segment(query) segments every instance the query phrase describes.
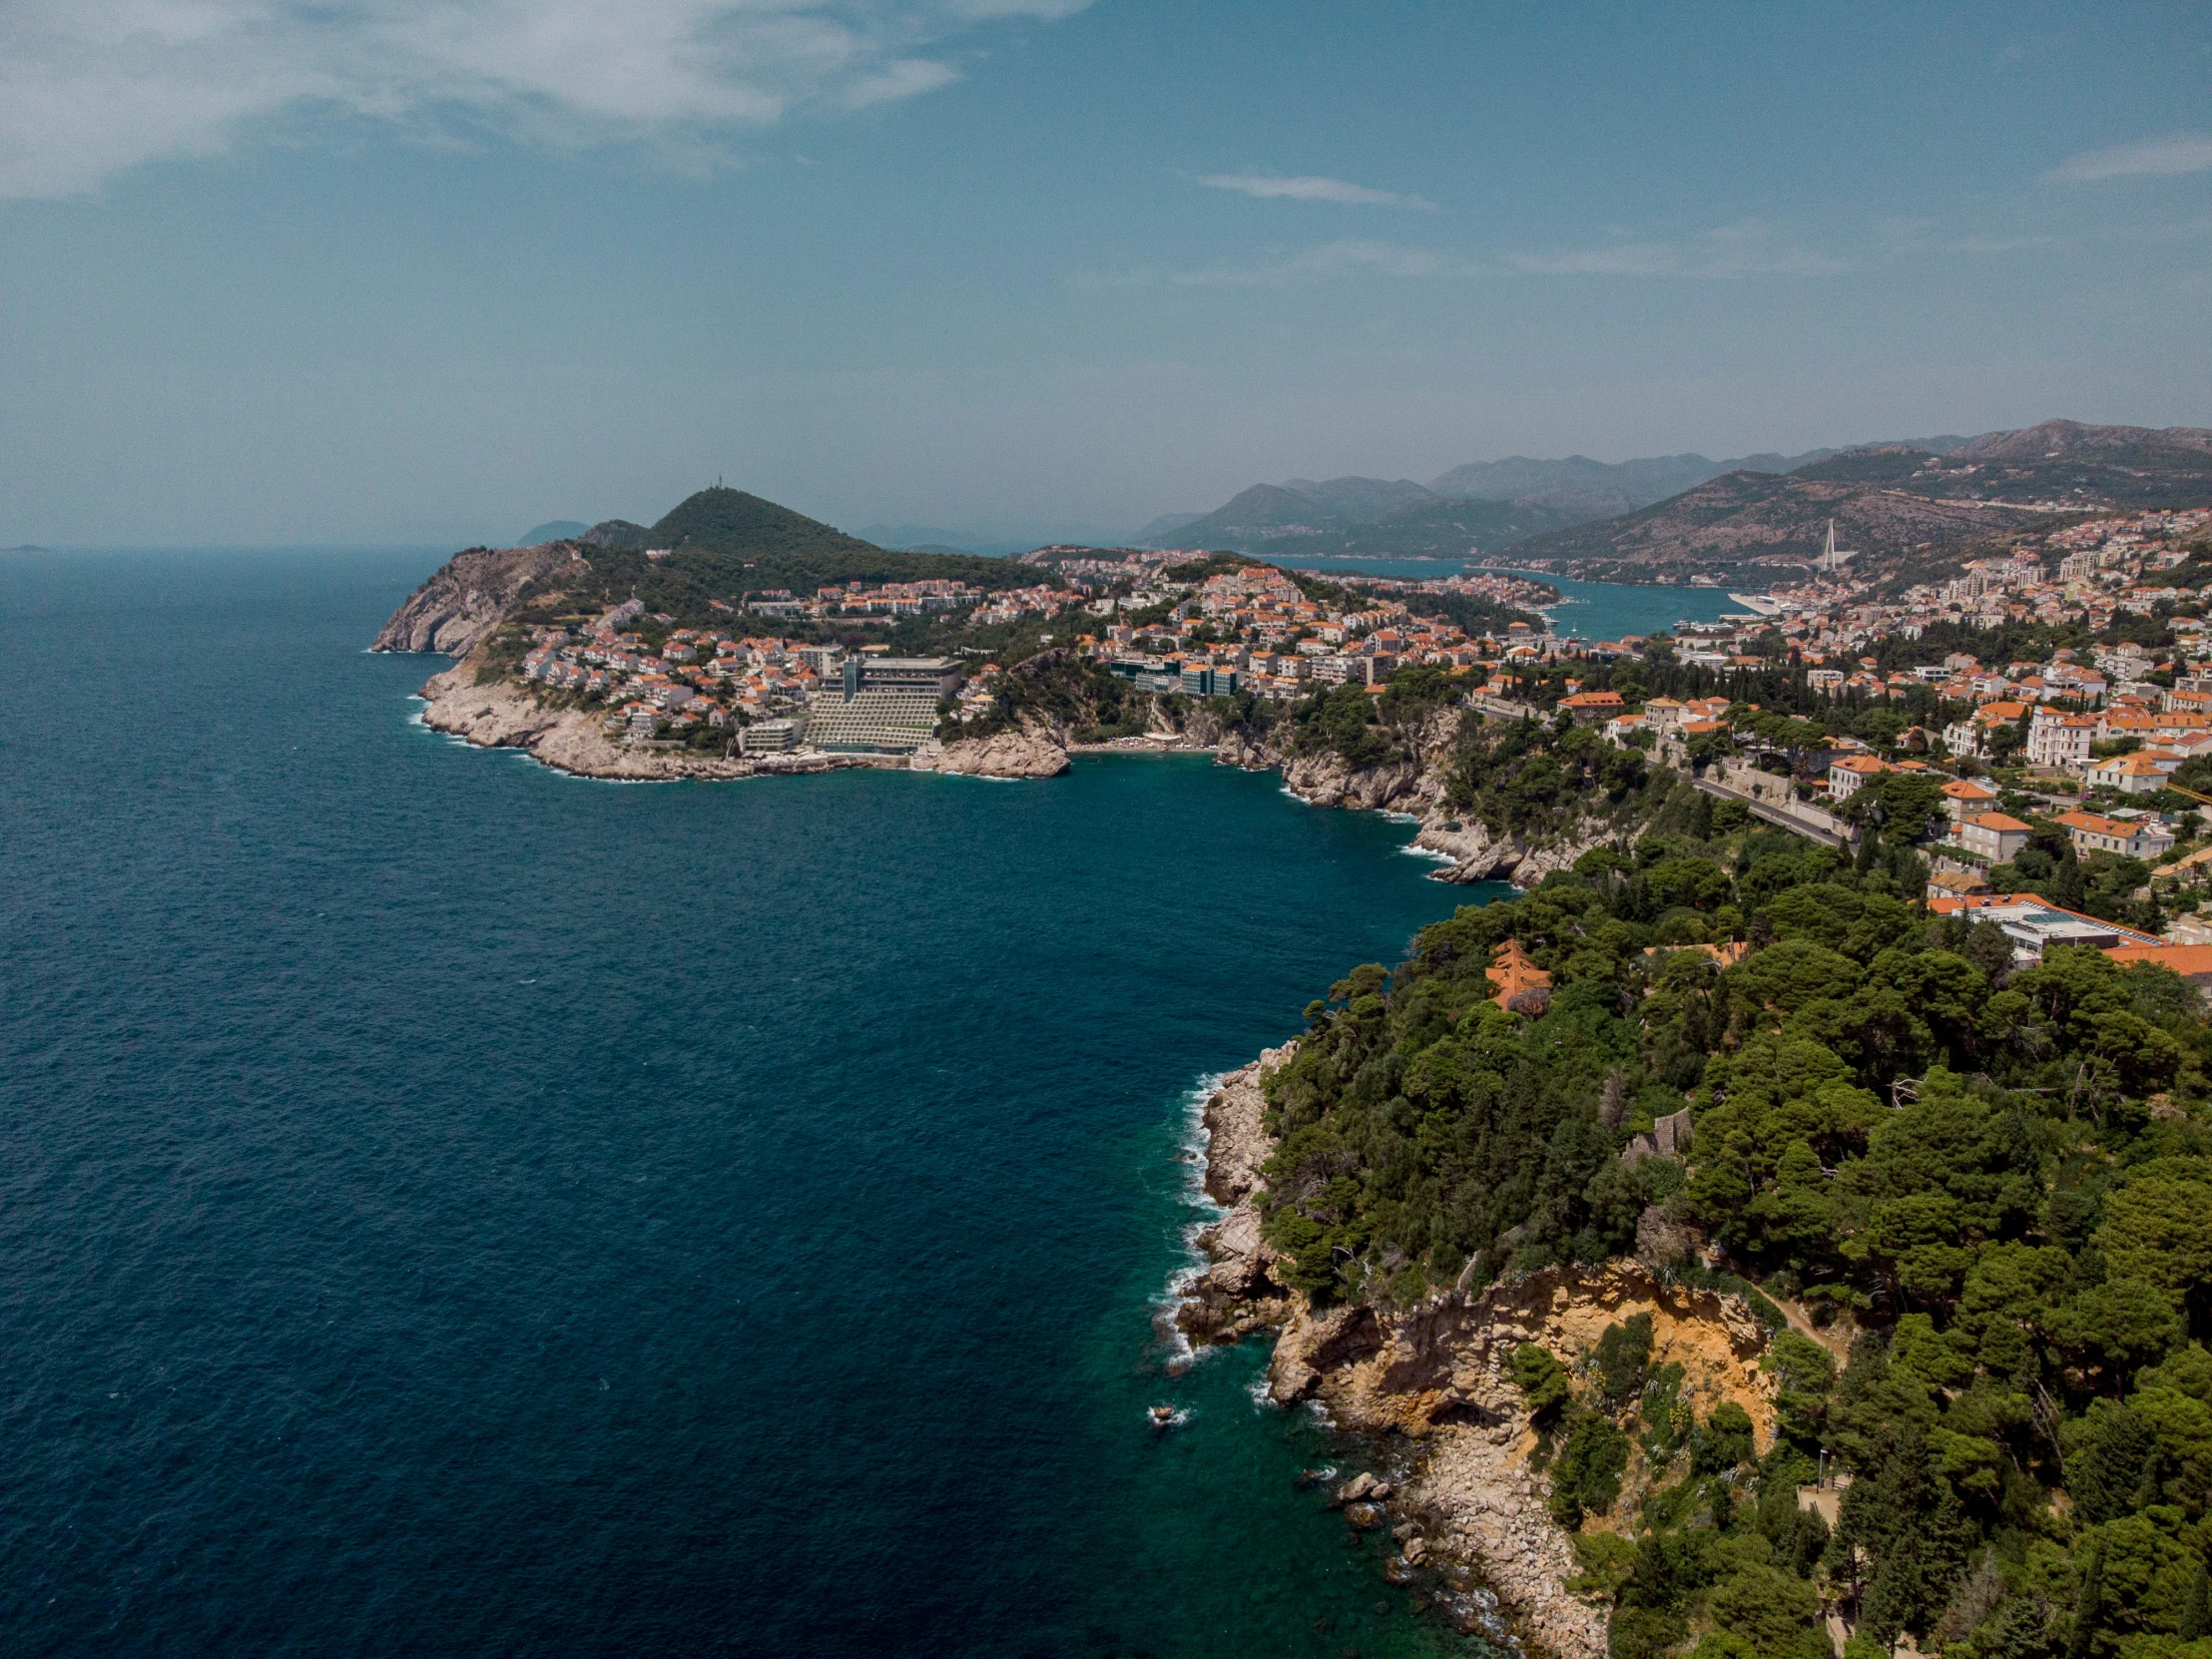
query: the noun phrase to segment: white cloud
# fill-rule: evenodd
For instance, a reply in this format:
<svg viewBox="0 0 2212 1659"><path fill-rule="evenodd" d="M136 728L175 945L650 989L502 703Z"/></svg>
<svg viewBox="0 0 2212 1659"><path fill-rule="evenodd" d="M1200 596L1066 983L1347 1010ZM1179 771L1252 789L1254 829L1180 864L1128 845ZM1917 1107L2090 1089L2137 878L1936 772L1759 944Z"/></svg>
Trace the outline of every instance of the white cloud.
<svg viewBox="0 0 2212 1659"><path fill-rule="evenodd" d="M1316 176L1289 177L1248 174L1203 175L1195 181L1202 186L1239 193L1258 199L1285 199L1353 205L1397 207L1435 212L1435 205L1419 196L1367 188L1331 178Z"/></svg>
<svg viewBox="0 0 2212 1659"><path fill-rule="evenodd" d="M1849 261L1813 251L1779 237L1767 226L1752 222L1717 229L1683 241L1626 241L1590 248L1477 256L1382 241L1338 240L1293 254L1177 272L1154 269L1083 281L1085 286L1281 286L1359 276L1405 277L1613 276L1680 279L1734 279L1831 275L1856 268Z"/></svg>
<svg viewBox="0 0 2212 1659"><path fill-rule="evenodd" d="M2176 176L2212 170L2212 134L2179 132L2159 138L2094 150L2074 156L2045 176L2049 181L2074 183L2097 182L2123 177Z"/></svg>
<svg viewBox="0 0 2212 1659"><path fill-rule="evenodd" d="M1747 221L1679 241L1622 242L1593 248L1510 254L1496 264L1503 273L1536 276L1618 276L1646 277L1737 279L1760 276L1832 275L1851 269L1850 262L1779 239L1769 226Z"/></svg>
<svg viewBox="0 0 2212 1659"><path fill-rule="evenodd" d="M1755 219L1672 239L1619 239L1578 247L1476 253L1374 240L1341 239L1306 249L1178 271L1158 266L1072 276L1074 285L1094 289L1141 287L1279 287L1359 276L1465 279L1529 277L1613 277L1638 279L1731 281L1835 276L1927 257L2001 257L2067 246L2067 238L2032 233L1955 235L1938 219L1891 219L1876 223L1853 254L1826 251L1798 239L1789 229ZM2212 221L2200 219L2153 234L2175 238L2212 233Z"/></svg>
<svg viewBox="0 0 2212 1659"><path fill-rule="evenodd" d="M1241 265L1223 265L1176 273L1142 273L1104 285L1151 285L1162 281L1179 286L1282 286L1356 275L1413 277L1474 274L1472 269L1431 250L1384 242L1346 240L1333 242L1294 254Z"/></svg>
<svg viewBox="0 0 2212 1659"><path fill-rule="evenodd" d="M853 110L933 91L959 76L944 52L956 36L995 21L1067 17L1087 0L10 0L0 7L0 196L54 197L91 189L116 172L157 158L220 154L278 121L370 120L428 137L473 127L553 148L639 143L697 157L734 134L770 127L798 110Z"/></svg>

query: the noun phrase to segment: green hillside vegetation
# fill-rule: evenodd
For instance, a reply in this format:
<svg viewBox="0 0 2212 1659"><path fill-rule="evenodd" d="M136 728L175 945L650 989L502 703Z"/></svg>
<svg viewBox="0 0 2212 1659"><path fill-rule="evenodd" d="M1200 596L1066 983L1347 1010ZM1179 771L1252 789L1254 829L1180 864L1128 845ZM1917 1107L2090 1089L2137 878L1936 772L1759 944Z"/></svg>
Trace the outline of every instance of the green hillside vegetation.
<svg viewBox="0 0 2212 1659"><path fill-rule="evenodd" d="M1009 561L972 555L941 555L884 550L744 491L716 487L696 493L642 534L633 526L613 526L599 546L596 533L581 539L588 565L565 569L525 589L511 621L524 627L599 611L636 596L650 612L673 615L681 626L727 625L732 618L710 603L738 604L745 596L779 588L807 596L824 584L954 579L988 591L1051 582L1050 574ZM671 550L665 559L647 559L647 548Z"/></svg>
<svg viewBox="0 0 2212 1659"><path fill-rule="evenodd" d="M747 492L718 487L693 494L654 525L655 546L673 549L667 566L718 583L738 572L741 586L751 590L785 587L795 590L853 581L958 580L989 589L1036 585L1047 576L1034 568L980 555L903 552L879 548Z"/></svg>
<svg viewBox="0 0 2212 1659"><path fill-rule="evenodd" d="M1432 1288L1628 1253L1648 1212L1705 1235L1736 1273L1858 1332L1843 1366L1766 1310L1784 1430L1763 1456L1737 1407L1698 1417L1676 1396L1681 1378L1648 1369L1649 1331L1610 1332L1585 1376L1526 1352L1515 1370L1544 1433L1555 1515L1571 1526L1639 1492L1611 1527L1580 1533L1584 1590L1610 1604L1614 1655L1741 1659L1828 1654L1823 1603L1842 1602L1860 1621L1856 1659L1905 1634L1955 1659L2212 1659L2206 1571L2212 1524L2212 1140L2205 1109L2212 1044L2195 992L2172 973L2068 947L2020 969L1999 929L1925 914L1910 853L1884 852L1863 870L1654 775L1651 828L1630 846L1596 849L1522 898L1469 908L1421 932L1399 967L1360 966L1309 1007L1301 1052L1267 1084L1275 1131L1265 1226L1292 1282L1318 1299L1407 1305ZM1468 780L1481 809L1509 817L1546 811L1533 762L1508 744L1490 749ZM1482 968L1509 936L1555 977L1548 1008L1532 1019L1495 1008ZM1630 1135L1687 1104L1696 1122L1690 1158L1620 1162ZM1854 1475L1833 1535L1795 1499L1824 1449ZM1754 948L1725 971L1703 952L1644 948L1734 938ZM1687 1257L1675 1271L1715 1282Z"/></svg>
<svg viewBox="0 0 2212 1659"><path fill-rule="evenodd" d="M1362 525L1244 539L1248 550L1264 556L1327 556L1373 558L1433 558L1457 563L1479 549L1497 551L1537 535L1583 522L1592 514L1550 504L1455 498L1418 502Z"/></svg>
<svg viewBox="0 0 2212 1659"><path fill-rule="evenodd" d="M1796 469L1791 476L1820 481L1881 484L1910 488L1915 475L1933 464L1939 464L1939 456L1905 445L1887 445L1850 449Z"/></svg>

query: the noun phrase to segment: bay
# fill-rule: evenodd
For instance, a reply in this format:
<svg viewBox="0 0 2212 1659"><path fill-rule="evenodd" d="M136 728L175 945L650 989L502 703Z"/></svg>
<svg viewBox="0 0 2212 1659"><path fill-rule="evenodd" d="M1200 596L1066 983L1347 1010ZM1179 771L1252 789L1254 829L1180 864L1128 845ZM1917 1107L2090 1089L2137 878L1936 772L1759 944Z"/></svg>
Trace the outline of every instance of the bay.
<svg viewBox="0 0 2212 1659"><path fill-rule="evenodd" d="M1678 621L1709 622L1745 610L1720 589L1670 585L1584 582L1541 571L1524 571L1505 564L1469 564L1433 559L1368 559L1327 556L1291 556L1273 562L1319 574L1359 572L1403 580L1434 580L1466 571L1525 576L1558 588L1563 602L1551 608L1552 621L1560 633L1587 639L1617 639L1622 635L1670 631Z"/></svg>
<svg viewBox="0 0 2212 1659"><path fill-rule="evenodd" d="M1204 1081L1297 1031L1300 1007L1358 960L1393 960L1417 927L1483 895L1431 882L1399 824L1299 806L1272 779L1176 757L1086 757L1066 780L1022 786L879 772L718 786L602 786L444 740L412 723L410 693L436 661L367 656L360 647L436 556L300 551L15 555L0 565L13 714L0 733L0 1621L11 1651L36 1654L1398 1653L1454 1651L1294 1473L1333 1450L1314 1420L1254 1403L1261 1349L1224 1352L1175 1377L1153 1316L1197 1218L1187 1157ZM1189 1412L1172 1433L1146 1424L1153 1402Z"/></svg>

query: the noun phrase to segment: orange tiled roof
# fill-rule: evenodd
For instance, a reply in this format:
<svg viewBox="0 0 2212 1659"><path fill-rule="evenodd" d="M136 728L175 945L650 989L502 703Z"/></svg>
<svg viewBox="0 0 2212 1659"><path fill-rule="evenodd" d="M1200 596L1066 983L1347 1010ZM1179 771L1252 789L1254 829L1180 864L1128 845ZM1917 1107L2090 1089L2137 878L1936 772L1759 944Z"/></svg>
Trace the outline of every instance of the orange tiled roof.
<svg viewBox="0 0 2212 1659"><path fill-rule="evenodd" d="M2212 973L2212 945L2131 945L2108 947L2102 953L2119 963L2146 962L2168 967L2186 977Z"/></svg>
<svg viewBox="0 0 2212 1659"><path fill-rule="evenodd" d="M1492 963L1486 970L1486 977L1499 989L1492 1000L1501 1008L1508 1008L1513 998L1527 991L1548 989L1551 981L1549 973L1534 965L1521 950L1516 940L1508 939L1497 948Z"/></svg>

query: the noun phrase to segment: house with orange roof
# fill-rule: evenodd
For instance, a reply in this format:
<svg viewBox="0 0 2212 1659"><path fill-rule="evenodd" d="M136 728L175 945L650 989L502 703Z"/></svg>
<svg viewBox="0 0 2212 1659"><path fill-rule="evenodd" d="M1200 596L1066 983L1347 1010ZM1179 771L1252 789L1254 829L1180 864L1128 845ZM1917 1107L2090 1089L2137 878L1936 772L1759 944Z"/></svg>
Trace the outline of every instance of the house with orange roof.
<svg viewBox="0 0 2212 1659"><path fill-rule="evenodd" d="M2026 751L2029 763L2064 770L2077 770L2086 766L2099 723L2097 717L2064 715L2039 707L2031 725Z"/></svg>
<svg viewBox="0 0 2212 1659"><path fill-rule="evenodd" d="M2118 738L2127 737L2146 739L2159 728L2157 720L2147 712L2134 708L2119 707L2107 710L2099 717L2096 737L2098 742L2110 742Z"/></svg>
<svg viewBox="0 0 2212 1659"><path fill-rule="evenodd" d="M2143 750L2090 763L2085 778L2092 787L2110 789L2125 795L2146 795L2158 792L2182 763L2182 757L2156 750Z"/></svg>
<svg viewBox="0 0 2212 1659"><path fill-rule="evenodd" d="M1945 784L1942 789L1946 812L1954 825L1964 816L1993 810L1997 797L1996 792L1970 780L1958 779Z"/></svg>
<svg viewBox="0 0 2212 1659"><path fill-rule="evenodd" d="M1996 862L2006 862L2028 844L2032 831L2027 824L2001 813L1986 812L1961 817L1953 827L1952 838L1961 848Z"/></svg>
<svg viewBox="0 0 2212 1659"><path fill-rule="evenodd" d="M1954 900L1991 892L1990 882L1979 874L1968 870L1944 869L1933 872L1929 877L1925 896L1931 900L1947 899Z"/></svg>
<svg viewBox="0 0 2212 1659"><path fill-rule="evenodd" d="M2065 829L2078 854L2102 850L2145 859L2156 857L2175 845L2175 837L2154 819L2119 819L2078 811L2059 816L2054 822Z"/></svg>
<svg viewBox="0 0 2212 1659"><path fill-rule="evenodd" d="M1832 762L1829 771L1830 801L1839 802L1848 800L1890 767L1872 755L1847 755Z"/></svg>
<svg viewBox="0 0 2212 1659"><path fill-rule="evenodd" d="M1609 690L1578 692L1560 700L1559 708L1568 710L1577 723L1589 723L1621 714L1625 708L1624 700L1618 692Z"/></svg>
<svg viewBox="0 0 2212 1659"><path fill-rule="evenodd" d="M1508 939L1497 947L1485 976L1498 989L1492 999L1502 1010L1518 1012L1540 1012L1548 998L1552 977L1527 958L1515 939Z"/></svg>
<svg viewBox="0 0 2212 1659"><path fill-rule="evenodd" d="M2167 968L2181 976L2197 989L2201 999L2212 1003L2212 945L2167 943L2155 944L2126 943L2103 949L2102 954L2122 966L2143 962Z"/></svg>

